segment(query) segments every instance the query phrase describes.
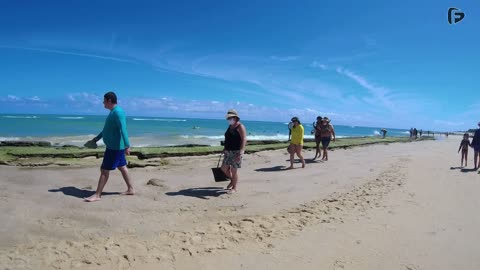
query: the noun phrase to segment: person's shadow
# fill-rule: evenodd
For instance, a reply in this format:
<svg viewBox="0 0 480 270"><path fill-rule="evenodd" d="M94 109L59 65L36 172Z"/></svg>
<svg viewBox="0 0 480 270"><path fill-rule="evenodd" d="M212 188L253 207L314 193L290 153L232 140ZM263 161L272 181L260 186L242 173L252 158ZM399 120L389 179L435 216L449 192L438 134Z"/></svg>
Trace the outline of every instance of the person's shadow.
<svg viewBox="0 0 480 270"><path fill-rule="evenodd" d="M477 170L473 168L469 169L463 168L462 167L461 172L467 173L468 172L473 172L477 171Z"/></svg>
<svg viewBox="0 0 480 270"><path fill-rule="evenodd" d="M47 191L50 192L62 192L64 195L78 198L82 198L89 197L94 194L95 194L95 191L84 189L80 189L76 187L70 186L66 187L62 187L57 189L51 189ZM120 195L120 192L102 192L102 196L109 195Z"/></svg>
<svg viewBox="0 0 480 270"><path fill-rule="evenodd" d="M276 166L272 167L262 168L255 169L255 171L260 172L268 172L283 171L287 169L287 167L283 166Z"/></svg>
<svg viewBox="0 0 480 270"><path fill-rule="evenodd" d="M224 189L219 187L204 187L200 188L193 188L185 189L175 192L169 192L165 193L166 195L171 196L184 196L193 197L201 199L205 199L208 200L210 196L211 197L218 197L223 194L227 194L227 190Z"/></svg>

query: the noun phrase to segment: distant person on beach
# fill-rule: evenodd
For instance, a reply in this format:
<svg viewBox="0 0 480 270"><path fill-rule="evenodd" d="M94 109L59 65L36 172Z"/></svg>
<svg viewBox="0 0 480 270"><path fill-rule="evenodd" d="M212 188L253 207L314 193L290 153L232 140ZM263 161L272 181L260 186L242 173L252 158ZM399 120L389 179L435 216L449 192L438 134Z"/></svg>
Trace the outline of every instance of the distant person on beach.
<svg viewBox="0 0 480 270"><path fill-rule="evenodd" d="M335 132L333 127L334 126L330 124L330 121L328 117L324 117L322 120L320 128L321 140L323 152L322 160L327 161L328 161L328 147L331 140L335 141Z"/></svg>
<svg viewBox="0 0 480 270"><path fill-rule="evenodd" d="M381 129L382 137L383 138L385 138L387 133L387 130L385 129Z"/></svg>
<svg viewBox="0 0 480 270"><path fill-rule="evenodd" d="M413 136L413 128L411 128L409 132L410 133L410 137L412 140Z"/></svg>
<svg viewBox="0 0 480 270"><path fill-rule="evenodd" d="M127 191L120 194L125 195L134 195L134 191L127 167L126 168L127 162L125 156L130 153L130 144L127 131L125 111L117 105L117 95L113 92L109 92L104 95L103 107L111 111L110 112L106 119L102 132L92 140L95 143L103 138L106 148L101 167L101 171L97 188L96 193L88 198L83 198L88 202L92 202L99 201L103 190L109 178L110 171L115 170L117 167L119 169L127 186Z"/></svg>
<svg viewBox="0 0 480 270"><path fill-rule="evenodd" d="M420 137L422 137L422 135L423 131L421 129L419 132Z"/></svg>
<svg viewBox="0 0 480 270"><path fill-rule="evenodd" d="M416 128L414 128L413 130L413 134L415 141L417 138L418 132Z"/></svg>
<svg viewBox="0 0 480 270"><path fill-rule="evenodd" d="M321 139L321 132L320 125L321 127L322 118L321 116L317 116L316 121L314 127L314 131L316 147L316 151L315 156L313 159L314 160L318 157L316 156L320 157L321 153L320 147Z"/></svg>
<svg viewBox="0 0 480 270"><path fill-rule="evenodd" d="M465 166L469 166L467 165L468 151L468 147L471 146L469 139L469 134L467 133L465 133L459 147L458 152L462 151L461 154L461 167L463 167L463 162L465 158Z"/></svg>
<svg viewBox="0 0 480 270"><path fill-rule="evenodd" d="M477 170L480 166L480 129L477 129L474 134L471 144L471 146L474 150L474 169ZM480 121L478 124L479 128L480 126ZM478 160L478 164L477 162Z"/></svg>
<svg viewBox="0 0 480 270"><path fill-rule="evenodd" d="M240 122L240 118L236 110L230 109L225 116L228 122L228 127L225 133L224 150L224 157L221 169L231 180L230 184L225 188L232 193L237 192L238 174L238 170L241 166L247 140L247 134L245 126Z"/></svg>
<svg viewBox="0 0 480 270"><path fill-rule="evenodd" d="M288 148L288 151L290 155L290 167L287 169L292 169L295 167L293 166L294 158L295 154L299 157L302 164L302 168L305 168L305 162L302 153L303 146L304 140L304 128L301 123L298 117L294 117L290 120L293 126L291 130L291 137L290 144Z"/></svg>

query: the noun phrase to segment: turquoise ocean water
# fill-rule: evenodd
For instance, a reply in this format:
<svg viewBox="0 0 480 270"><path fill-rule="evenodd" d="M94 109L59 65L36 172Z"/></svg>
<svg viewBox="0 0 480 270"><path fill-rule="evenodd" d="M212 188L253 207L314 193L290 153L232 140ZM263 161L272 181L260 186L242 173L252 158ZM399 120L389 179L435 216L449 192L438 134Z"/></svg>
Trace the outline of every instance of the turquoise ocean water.
<svg viewBox="0 0 480 270"><path fill-rule="evenodd" d="M55 145L76 145L80 146L99 133L102 129L106 116L28 115L0 114L0 141L9 140L37 140L48 141ZM127 121L127 127L131 141L132 147L195 144L219 145L228 124L225 120L177 118L147 117L138 117L128 116ZM288 140L288 122L281 122L242 121L246 126L249 140ZM333 119L332 124L334 125L337 137L379 136L380 127L360 127L336 125ZM400 129L388 129L388 136L408 136L408 131ZM303 122L305 129L306 138L314 138L310 133L313 127L312 122Z"/></svg>

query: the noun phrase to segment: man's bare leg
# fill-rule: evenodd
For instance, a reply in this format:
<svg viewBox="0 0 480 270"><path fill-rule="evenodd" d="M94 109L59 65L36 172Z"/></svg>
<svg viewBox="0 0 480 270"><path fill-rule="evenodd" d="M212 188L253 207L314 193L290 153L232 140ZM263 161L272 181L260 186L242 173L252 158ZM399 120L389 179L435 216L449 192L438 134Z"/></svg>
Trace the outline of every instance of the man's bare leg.
<svg viewBox="0 0 480 270"><path fill-rule="evenodd" d="M132 183L129 175L128 170L126 166L123 166L118 168L120 171L127 186L127 191L126 191L120 194L124 195L134 195L134 191Z"/></svg>
<svg viewBox="0 0 480 270"><path fill-rule="evenodd" d="M105 186L108 180L109 176L109 170L107 170L101 169L101 173L100 175L98 184L97 189L95 194L87 198L83 198L88 202L93 202L101 200L101 196L103 189Z"/></svg>

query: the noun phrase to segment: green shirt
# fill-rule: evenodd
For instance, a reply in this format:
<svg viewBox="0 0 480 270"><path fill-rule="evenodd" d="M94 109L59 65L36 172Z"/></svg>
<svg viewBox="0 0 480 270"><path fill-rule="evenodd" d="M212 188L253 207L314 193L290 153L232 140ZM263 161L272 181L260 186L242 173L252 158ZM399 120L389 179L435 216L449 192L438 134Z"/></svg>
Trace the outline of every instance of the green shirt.
<svg viewBox="0 0 480 270"><path fill-rule="evenodd" d="M123 150L130 147L130 143L128 137L128 133L126 127L126 117L125 112L117 104L110 112L106 119L104 127L102 131L96 138L97 141L102 138L105 144L107 149L116 150Z"/></svg>

